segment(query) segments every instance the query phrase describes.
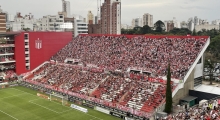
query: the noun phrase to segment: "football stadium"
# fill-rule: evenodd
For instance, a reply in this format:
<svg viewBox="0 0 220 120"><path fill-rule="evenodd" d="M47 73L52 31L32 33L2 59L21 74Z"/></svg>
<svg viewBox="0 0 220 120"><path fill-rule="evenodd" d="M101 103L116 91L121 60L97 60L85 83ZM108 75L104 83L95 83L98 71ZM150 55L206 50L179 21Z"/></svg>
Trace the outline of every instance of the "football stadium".
<svg viewBox="0 0 220 120"><path fill-rule="evenodd" d="M165 105L165 99L167 79L166 76L168 64L170 64L171 76L172 99L174 108L178 107L178 111L182 108L188 108L200 103L203 99L210 100L218 96L210 93L205 93L194 89L202 84L204 57L204 53L210 42L209 36L180 36L118 35L97 34L87 35L80 35L73 37L71 32L9 32L0 35L5 42L1 44L1 64L0 105L0 118L4 120L16 119L14 120L45 119L56 120L61 119L72 120L115 120L119 119L134 120L152 120L159 116L164 116L163 112Z"/></svg>

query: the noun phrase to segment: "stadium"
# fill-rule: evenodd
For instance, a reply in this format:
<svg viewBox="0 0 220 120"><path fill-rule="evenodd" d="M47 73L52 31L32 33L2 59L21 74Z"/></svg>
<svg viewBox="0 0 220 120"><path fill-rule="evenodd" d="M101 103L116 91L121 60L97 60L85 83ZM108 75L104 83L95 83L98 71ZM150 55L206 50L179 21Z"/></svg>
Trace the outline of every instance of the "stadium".
<svg viewBox="0 0 220 120"><path fill-rule="evenodd" d="M103 34L81 35L73 37L71 32L14 32L12 33L5 33L0 35L4 43L1 43L1 88L7 88L0 90L0 102L4 106L0 110L4 119L29 119L33 117L37 119L84 119L93 120L98 119L102 120L119 119L138 119L140 120L155 119L155 116L164 110L165 103L166 79L167 66L170 62L172 80L171 84L172 88L172 97L174 105L181 105L185 107L190 107L198 103L202 98L195 95L192 97L191 93L196 93L194 87L201 85L203 77L204 53L210 42L209 36L163 36L157 35L153 36L145 35L111 35ZM5 108L4 104L17 111L24 111L19 114L15 114L11 111ZM13 103L20 104L14 107ZM212 96L206 99L212 99ZM24 114L30 114L25 117Z"/></svg>

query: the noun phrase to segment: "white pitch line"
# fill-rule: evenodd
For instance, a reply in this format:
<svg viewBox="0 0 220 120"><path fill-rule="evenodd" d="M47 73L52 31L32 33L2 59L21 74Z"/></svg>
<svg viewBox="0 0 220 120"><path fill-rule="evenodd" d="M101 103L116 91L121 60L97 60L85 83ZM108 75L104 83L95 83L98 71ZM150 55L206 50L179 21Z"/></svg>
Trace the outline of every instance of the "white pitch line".
<svg viewBox="0 0 220 120"><path fill-rule="evenodd" d="M3 113L16 120L18 120L18 119L12 116L5 112L1 110L0 111L1 112Z"/></svg>
<svg viewBox="0 0 220 120"><path fill-rule="evenodd" d="M73 110L70 107L69 110L65 110L66 111L58 112L56 111L56 113L62 114L61 113L67 112L71 110ZM35 103L31 101L36 101L36 100L40 100L40 98L37 99L34 99L27 102L33 103L33 104L37 104L37 103ZM59 105L61 105L61 104L52 101L50 101ZM46 108L50 109L51 108L45 107ZM46 100L46 99L43 99ZM40 105L38 104L38 105ZM52 109L51 110L52 110ZM55 111L55 110L54 111Z"/></svg>
<svg viewBox="0 0 220 120"><path fill-rule="evenodd" d="M67 112L73 110L71 109L67 110L66 110L62 112L59 112L59 114Z"/></svg>
<svg viewBox="0 0 220 120"><path fill-rule="evenodd" d="M53 112L58 113L60 113L49 108L43 106L33 102L28 101L31 103L44 108Z"/></svg>
<svg viewBox="0 0 220 120"><path fill-rule="evenodd" d="M39 97L38 99L34 99L27 102L30 102L35 101L40 99ZM46 99L45 98L45 100L46 100Z"/></svg>
<svg viewBox="0 0 220 120"><path fill-rule="evenodd" d="M87 113L82 112L78 110L72 109L73 110L77 111L81 113L83 113L94 118L101 120L103 120L103 119L96 117ZM29 95L36 96L32 94L21 90L14 88L10 88L12 89L23 92L24 93L31 94ZM64 106L68 108L70 107ZM42 97L42 99L43 99L43 98ZM54 101L54 103L55 103L55 102Z"/></svg>
<svg viewBox="0 0 220 120"><path fill-rule="evenodd" d="M21 93L23 94L12 95L12 96L0 98L0 100L13 97L19 96L27 93Z"/></svg>

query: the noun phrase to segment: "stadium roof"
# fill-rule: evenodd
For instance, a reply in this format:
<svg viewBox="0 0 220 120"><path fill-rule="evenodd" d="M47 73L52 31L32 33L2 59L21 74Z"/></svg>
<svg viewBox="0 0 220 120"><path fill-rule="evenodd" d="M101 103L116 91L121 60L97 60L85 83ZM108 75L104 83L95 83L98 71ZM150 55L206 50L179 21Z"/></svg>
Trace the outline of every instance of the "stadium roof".
<svg viewBox="0 0 220 120"><path fill-rule="evenodd" d="M170 38L203 38L207 39L210 37L208 36L190 36L176 35L148 35L150 34L142 35L135 35L121 34L115 35L117 34L78 34L81 36L112 36L116 37L125 36L129 38L141 36L140 37L146 36L144 37L153 38L167 38L165 37Z"/></svg>
<svg viewBox="0 0 220 120"><path fill-rule="evenodd" d="M182 100L189 102L196 99L198 97L191 96L187 96L181 99Z"/></svg>
<svg viewBox="0 0 220 120"><path fill-rule="evenodd" d="M19 34L21 32L0 32L0 37L10 36Z"/></svg>
<svg viewBox="0 0 220 120"><path fill-rule="evenodd" d="M220 95L220 87L208 85L203 85L205 84L201 85L197 87L194 88L194 90L208 93Z"/></svg>

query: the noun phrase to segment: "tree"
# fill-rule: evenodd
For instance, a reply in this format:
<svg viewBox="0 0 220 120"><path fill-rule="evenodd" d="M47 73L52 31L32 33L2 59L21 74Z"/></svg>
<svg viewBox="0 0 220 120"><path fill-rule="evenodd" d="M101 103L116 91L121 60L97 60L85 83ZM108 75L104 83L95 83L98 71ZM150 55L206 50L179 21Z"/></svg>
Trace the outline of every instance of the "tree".
<svg viewBox="0 0 220 120"><path fill-rule="evenodd" d="M121 29L121 34L130 34L131 35L135 33L136 32L132 29Z"/></svg>
<svg viewBox="0 0 220 120"><path fill-rule="evenodd" d="M6 38L0 38L0 44L6 44L7 40L6 42Z"/></svg>
<svg viewBox="0 0 220 120"><path fill-rule="evenodd" d="M24 31L29 31L31 29L29 28L23 28Z"/></svg>
<svg viewBox="0 0 220 120"><path fill-rule="evenodd" d="M171 29L169 33L176 35L186 35L191 34L191 31L187 28L174 28L172 31Z"/></svg>
<svg viewBox="0 0 220 120"><path fill-rule="evenodd" d="M210 60L206 60L205 62L205 66L207 66L209 70L209 77L210 85L212 85L213 77L214 67L213 63L215 63L213 61L209 59Z"/></svg>
<svg viewBox="0 0 220 120"><path fill-rule="evenodd" d="M146 25L142 27L141 32L143 34L147 34L152 33L152 29L147 25Z"/></svg>
<svg viewBox="0 0 220 120"><path fill-rule="evenodd" d="M164 31L165 31L165 24L160 20L158 20L154 25L155 32L160 32L160 33Z"/></svg>
<svg viewBox="0 0 220 120"><path fill-rule="evenodd" d="M8 32L12 31L11 30L11 28L9 28L5 31Z"/></svg>
<svg viewBox="0 0 220 120"><path fill-rule="evenodd" d="M195 36L197 35L196 30L194 28L193 31L192 35Z"/></svg>
<svg viewBox="0 0 220 120"><path fill-rule="evenodd" d="M142 34L142 27L138 26L133 28L134 34L140 34L138 35Z"/></svg>
<svg viewBox="0 0 220 120"><path fill-rule="evenodd" d="M217 63L220 59L219 55L220 51L220 48L219 50L220 46L220 35L218 35L213 38L211 38L210 44L206 52L207 53L212 55L210 56L208 57L213 59L211 60L215 60Z"/></svg>
<svg viewBox="0 0 220 120"><path fill-rule="evenodd" d="M166 97L165 112L167 113L171 113L172 109L172 97L171 82L171 75L170 68L170 64L168 64L167 75L167 82L166 93Z"/></svg>

